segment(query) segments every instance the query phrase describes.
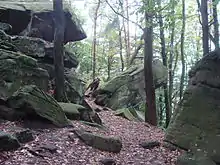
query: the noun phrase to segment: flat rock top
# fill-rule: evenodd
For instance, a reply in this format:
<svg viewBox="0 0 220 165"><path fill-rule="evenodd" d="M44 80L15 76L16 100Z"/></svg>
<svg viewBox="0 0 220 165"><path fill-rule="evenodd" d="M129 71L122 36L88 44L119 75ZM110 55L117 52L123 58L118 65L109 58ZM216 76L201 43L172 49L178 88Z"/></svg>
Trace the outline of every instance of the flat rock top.
<svg viewBox="0 0 220 165"><path fill-rule="evenodd" d="M106 152L103 152L86 145L82 142L76 137L70 136L74 138L69 138L72 128L63 128L61 129L55 128L40 130L35 130L34 134L36 138L35 141L26 144L25 146L14 152L8 152L0 153L0 164L9 165L31 164L50 165L48 164L59 165L98 165L103 158L112 158L116 160L117 164L124 165L175 165L176 158L180 155L180 151L172 151L162 146L156 147L152 149L145 149L140 146L140 143L146 141L155 141L163 142L164 132L156 127L151 127L144 123L129 121L123 118L115 116L111 111L106 111L104 112L100 112L99 114L102 119L104 124L107 128L107 131L92 127L87 126L78 121L73 121L75 128L87 130L92 132L101 134L109 136L118 137L122 140L123 146L122 150L119 154L115 154ZM43 145L52 145L58 148L56 153L45 154L44 158L37 156L33 156L27 149L33 149ZM7 123L0 123L0 129L9 132L13 132L13 128L19 125L19 123L5 122Z"/></svg>

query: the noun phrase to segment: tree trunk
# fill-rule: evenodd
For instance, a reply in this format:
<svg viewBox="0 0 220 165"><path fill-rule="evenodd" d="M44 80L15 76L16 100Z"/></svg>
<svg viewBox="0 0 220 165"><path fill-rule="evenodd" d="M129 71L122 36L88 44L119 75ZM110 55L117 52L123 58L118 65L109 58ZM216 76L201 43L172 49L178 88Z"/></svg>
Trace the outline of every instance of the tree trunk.
<svg viewBox="0 0 220 165"><path fill-rule="evenodd" d="M167 67L167 61L166 48L164 32L164 26L163 22L162 15L163 14L159 13L159 19L160 33L161 49L161 53L163 64L163 65ZM165 106L166 110L165 113L166 111L166 127L167 127L170 121L171 115L171 114L169 99L168 89L168 85L167 81L166 81L163 87L164 93ZM161 10L161 0L159 0L158 3L158 5L160 9ZM161 12L163 11L159 11Z"/></svg>
<svg viewBox="0 0 220 165"><path fill-rule="evenodd" d="M108 56L108 60L107 69L107 75L108 73L107 81L111 80L110 79L110 75L111 77L110 73L111 67L111 61L110 56Z"/></svg>
<svg viewBox="0 0 220 165"><path fill-rule="evenodd" d="M95 79L96 75L96 53L97 39L96 35L97 31L96 32L97 26L98 12L100 5L101 1L99 0L98 1L98 3L95 10L94 19L94 24L93 35L92 50L93 67L93 72L92 77L93 75L93 80Z"/></svg>
<svg viewBox="0 0 220 165"><path fill-rule="evenodd" d="M213 22L214 28L214 39L215 49L218 49L219 47L219 24L218 19L217 8L218 0L212 0L213 10L213 16L214 24Z"/></svg>
<svg viewBox="0 0 220 165"><path fill-rule="evenodd" d="M126 16L128 20L127 21L127 64L129 67L130 53L131 55L130 51L131 53L130 48L130 31L129 27L130 29L129 22L129 11L128 0L124 0L126 1Z"/></svg>
<svg viewBox="0 0 220 165"><path fill-rule="evenodd" d="M163 124L163 97L161 93L159 96L159 123L158 121L159 126L162 126Z"/></svg>
<svg viewBox="0 0 220 165"><path fill-rule="evenodd" d="M201 4L200 9L202 20L202 27L203 35L202 33L203 49L203 55L207 55L205 54L209 53L209 29L208 14L207 0L201 0Z"/></svg>
<svg viewBox="0 0 220 165"><path fill-rule="evenodd" d="M171 26L170 43L170 49L169 58L168 67L169 87L169 94L170 108L171 113L172 111L172 102L173 86L173 67L174 51L174 44L175 28L175 20L174 16L175 12L175 7L174 0L171 0L172 3L171 14L173 16L171 22ZM171 114L170 115L171 117Z"/></svg>
<svg viewBox="0 0 220 165"><path fill-rule="evenodd" d="M55 97L57 101L63 101L65 98L64 76L64 61L63 63L64 48L63 44L64 40L65 20L64 17L63 4L62 0L53 0L53 6L55 17L54 22L55 26L54 39L54 59L55 77L55 87L56 85L55 93Z"/></svg>
<svg viewBox="0 0 220 165"><path fill-rule="evenodd" d="M155 99L155 90L153 80L152 66L153 52L153 38L152 15L153 14L148 11L145 11L146 29L145 27L144 34L144 39L145 43L144 46L144 67L145 83L146 101L145 120L147 122L155 126L157 125L157 117ZM149 6L149 1L147 5L148 10L150 10L148 4ZM153 6L151 5L150 5L151 7Z"/></svg>
<svg viewBox="0 0 220 165"><path fill-rule="evenodd" d="M138 46L136 46L136 48L135 48L135 52L132 54L131 58L130 57L129 66L132 65L141 48L143 47L144 44L141 42L139 44ZM144 37L144 34L141 36L141 41L143 40ZM135 45L136 45L136 44Z"/></svg>
<svg viewBox="0 0 220 165"><path fill-rule="evenodd" d="M181 55L182 71L181 75L180 88L180 92L179 94L180 100L182 99L184 86L185 69L185 65L184 50L185 34L185 19L186 21L185 12L185 0L182 0L182 22L181 37Z"/></svg>
<svg viewBox="0 0 220 165"><path fill-rule="evenodd" d="M129 57L128 52L129 47L128 42L128 33L126 29L126 24L125 26L126 22L126 20L123 16L122 21L122 28L124 32L124 40L125 46L126 56L125 60L126 68L128 67L128 62L129 60L128 55ZM123 13L125 13L124 9L124 5L123 0L120 0L119 3L121 10L121 14L124 15L126 15Z"/></svg>
<svg viewBox="0 0 220 165"><path fill-rule="evenodd" d="M121 66L121 70L123 73L124 67L124 63L122 51L123 51L122 37L121 31L122 33L122 29L120 27L119 30L119 50L120 56Z"/></svg>

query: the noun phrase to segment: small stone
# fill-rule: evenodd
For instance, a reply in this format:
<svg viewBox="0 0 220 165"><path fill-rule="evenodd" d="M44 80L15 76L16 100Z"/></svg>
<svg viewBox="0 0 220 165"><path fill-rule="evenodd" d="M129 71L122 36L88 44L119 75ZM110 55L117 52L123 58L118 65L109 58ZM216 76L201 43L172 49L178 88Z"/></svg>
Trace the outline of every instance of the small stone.
<svg viewBox="0 0 220 165"><path fill-rule="evenodd" d="M101 163L104 165L116 165L116 163L115 159L111 158L104 158L100 160L100 164Z"/></svg>
<svg viewBox="0 0 220 165"><path fill-rule="evenodd" d="M160 142L156 141L151 141L147 142L143 142L139 145L146 149L154 149L152 148L156 147L160 146Z"/></svg>
<svg viewBox="0 0 220 165"><path fill-rule="evenodd" d="M28 129L24 130L21 130L15 133L15 137L17 138L20 143L26 143L34 140L34 138L32 132Z"/></svg>
<svg viewBox="0 0 220 165"><path fill-rule="evenodd" d="M46 144L48 145L41 146L40 148L47 150L52 153L52 154L57 152L57 147L55 145L51 144Z"/></svg>

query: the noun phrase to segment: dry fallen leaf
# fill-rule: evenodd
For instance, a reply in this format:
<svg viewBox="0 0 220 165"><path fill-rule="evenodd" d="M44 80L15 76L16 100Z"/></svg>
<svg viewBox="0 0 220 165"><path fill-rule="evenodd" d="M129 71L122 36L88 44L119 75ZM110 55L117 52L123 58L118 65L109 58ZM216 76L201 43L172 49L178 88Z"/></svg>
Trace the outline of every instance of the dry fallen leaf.
<svg viewBox="0 0 220 165"><path fill-rule="evenodd" d="M99 113L100 116L103 121L104 125L107 127L107 131L85 125L78 121L73 121L75 128L89 130L95 133L101 134L109 136L115 136L119 137L122 141L123 147L120 153L116 154L105 152L100 151L84 144L84 143L75 136L73 141L68 137L71 133L71 128L57 128L41 130L33 130L34 134L36 137L35 141L29 142L22 148L14 152L8 152L0 153L0 164L9 165L34 164L47 165L98 165L100 160L104 157L110 157L114 159L118 164L125 165L175 165L176 158L180 155L180 151L176 150L172 151L162 146L156 147L152 149L146 149L142 148L139 144L145 141L156 141L163 142L164 135L163 131L155 127L149 126L143 123L131 121L125 119L114 115L111 111L104 111ZM53 154L47 155L43 158L36 156L34 156L27 151L27 148L35 148L43 145L44 144L54 144L57 148L57 152ZM19 126L19 124L11 122L1 123L0 127L7 132L11 126Z"/></svg>

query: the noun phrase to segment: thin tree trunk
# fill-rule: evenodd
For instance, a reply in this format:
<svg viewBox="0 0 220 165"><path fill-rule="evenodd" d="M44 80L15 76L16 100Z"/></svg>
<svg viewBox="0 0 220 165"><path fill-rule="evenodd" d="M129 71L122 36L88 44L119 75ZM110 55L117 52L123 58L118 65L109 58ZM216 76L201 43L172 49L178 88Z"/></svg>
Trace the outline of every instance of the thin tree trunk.
<svg viewBox="0 0 220 165"><path fill-rule="evenodd" d="M107 75L108 73L107 81L111 80L110 79L110 75L111 65L111 61L110 56L108 56L108 60L107 69Z"/></svg>
<svg viewBox="0 0 220 165"><path fill-rule="evenodd" d="M161 93L159 96L159 110L160 108L159 113L159 126L162 126L163 124L163 105L162 107L163 103L163 97Z"/></svg>
<svg viewBox="0 0 220 165"><path fill-rule="evenodd" d="M217 7L218 1L216 0L212 0L213 10L213 15L214 25L213 23L214 27L214 39L215 49L218 49L219 47L219 24L218 20Z"/></svg>
<svg viewBox="0 0 220 165"><path fill-rule="evenodd" d="M209 54L209 29L208 14L207 0L201 0L201 4L200 9L202 20L202 27L203 35L202 33L203 49L203 53L205 56L208 52Z"/></svg>
<svg viewBox="0 0 220 165"><path fill-rule="evenodd" d="M93 66L93 72L92 77L93 75L93 80L95 79L96 75L96 53L97 39L96 32L97 34L96 28L97 30L97 22L98 16L98 12L100 5L101 1L99 0L98 1L98 3L95 10L94 21L93 37L92 50Z"/></svg>
<svg viewBox="0 0 220 165"><path fill-rule="evenodd" d="M134 37L134 44L135 42L134 46L135 51L137 48L137 44L136 46L137 40L137 26L135 26L135 30L134 34L135 32ZM136 13L136 20L138 21L139 20L138 13Z"/></svg>
<svg viewBox="0 0 220 165"><path fill-rule="evenodd" d="M128 52L129 54L128 49L129 49L128 42L128 33L126 29L126 25L125 27L126 21L125 23L126 20L123 16L122 21L122 28L124 32L124 40L125 46L126 56L125 61L126 67L130 66L128 64L129 60L128 56L129 56ZM123 13L125 13L124 9L124 5L123 0L119 1L119 4L121 8L121 14L124 15L126 15Z"/></svg>
<svg viewBox="0 0 220 165"><path fill-rule="evenodd" d="M169 60L168 64L169 84L169 95L170 107L172 113L172 102L173 86L173 67L174 51L174 44L175 28L175 20L176 19L172 18L171 28L170 41L170 47ZM174 16L175 12L175 5L173 1L174 0L171 0L172 4L171 15ZM168 113L167 115L169 115Z"/></svg>
<svg viewBox="0 0 220 165"><path fill-rule="evenodd" d="M124 0L126 1L126 16L128 20L127 21L127 64L129 67L130 54L131 50L130 52L130 31L129 27L130 29L129 22L129 11L128 0Z"/></svg>
<svg viewBox="0 0 220 165"><path fill-rule="evenodd" d="M121 31L123 30L120 28L119 29L119 49L121 64L121 71L125 70L124 69L124 63L122 51L123 51L122 37Z"/></svg>
<svg viewBox="0 0 220 165"><path fill-rule="evenodd" d="M140 49L142 48L144 44L141 42L136 48L134 53L132 55L130 59L129 66L133 64L135 58L138 54ZM144 37L144 33L141 37L141 41Z"/></svg>
<svg viewBox="0 0 220 165"><path fill-rule="evenodd" d="M127 67L128 65L127 66L128 62L128 46L127 37L127 33L125 25L125 20L123 17L123 27L122 25L124 32L124 38L126 53L126 60L125 61Z"/></svg>
<svg viewBox="0 0 220 165"><path fill-rule="evenodd" d="M159 14L159 19L160 33L161 49L161 53L163 64L163 65L167 67L167 59L166 50L165 50L166 48L164 32L164 26L162 16L160 12ZM166 112L165 110L166 114L166 127L167 127L170 121L171 116L170 109L169 97L168 90L168 86L167 81L166 81L163 87L164 92L165 104ZM161 7L161 1L158 1L158 5L160 9Z"/></svg>
<svg viewBox="0 0 220 165"><path fill-rule="evenodd" d="M186 21L185 12L185 0L182 0L182 22L181 37L181 55L182 71L181 75L180 88L180 95L179 93L180 100L182 99L184 86L185 69L185 65L184 50L185 34L185 19Z"/></svg>
<svg viewBox="0 0 220 165"><path fill-rule="evenodd" d="M157 124L157 116L155 98L155 90L153 80L152 66L153 54L153 38L152 15L153 14L148 11L145 11L146 28L144 32L144 42L145 40L144 49L144 65L145 83L146 101L145 120L145 121L150 123L151 124L156 126ZM149 1L147 5L148 10L150 10L148 4L149 6ZM153 6L151 5L150 5L151 7Z"/></svg>
<svg viewBox="0 0 220 165"><path fill-rule="evenodd" d="M60 101L64 101L65 97L64 76L64 61L63 63L64 48L63 44L64 40L65 20L64 17L63 4L62 0L53 0L53 7L55 16L54 23L55 27L54 38L54 59L55 77L55 85L56 87L55 92L55 96L56 100Z"/></svg>

